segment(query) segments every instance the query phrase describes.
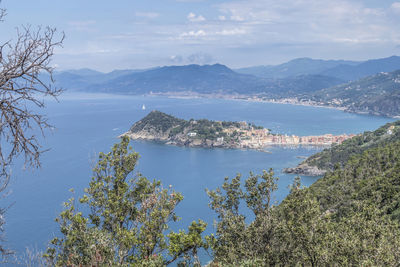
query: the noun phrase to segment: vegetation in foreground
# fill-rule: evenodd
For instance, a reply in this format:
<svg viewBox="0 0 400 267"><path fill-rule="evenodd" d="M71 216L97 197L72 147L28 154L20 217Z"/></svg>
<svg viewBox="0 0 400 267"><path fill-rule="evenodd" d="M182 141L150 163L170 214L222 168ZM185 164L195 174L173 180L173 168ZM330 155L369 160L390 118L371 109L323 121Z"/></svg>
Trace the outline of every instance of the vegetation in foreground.
<svg viewBox="0 0 400 267"><path fill-rule="evenodd" d="M168 231L168 224L177 219L174 209L183 198L181 194L170 189L164 189L158 181L152 182L139 174L129 181L129 176L133 171L139 155L128 149L128 138L123 138L120 144L115 145L109 154L101 154L91 182L85 196L79 200L84 207L80 213L74 199L70 199L66 204L66 208L57 219L60 224L61 236L53 240L45 256L53 266L163 266L173 263L183 266L199 266L198 250L207 249L212 255L210 266L270 266L274 265L303 266L339 266L343 265L372 266L398 266L400 262L399 196L400 192L400 142L391 142L365 151L352 157L343 167L330 172L309 188L302 188L299 179L295 180L288 197L278 205L273 201L273 193L277 189L276 178L272 170L250 175L244 182L240 174L232 179L227 178L221 187L207 192L210 198L210 207L217 215L215 235L203 236L206 225L203 221L193 222L187 231L174 232Z"/></svg>
<svg viewBox="0 0 400 267"><path fill-rule="evenodd" d="M45 257L46 257L50 266L163 266L179 260L182 265L198 264L197 250L202 247L207 248L207 243L200 234L206 229L206 224L200 220L191 224L187 232L183 231L166 233L169 224L178 220L174 210L177 204L184 199L182 195L171 188L163 188L159 181L151 181L139 174L133 174L139 155L131 151L129 144L129 139L125 137L120 144L114 145L111 152L106 154L100 153L98 163L93 172L93 176L85 195L78 201L83 207L81 212L74 198L65 203L65 209L56 220L60 225L61 237L53 239Z"/></svg>
<svg viewBox="0 0 400 267"><path fill-rule="evenodd" d="M392 123L388 123L374 131L367 131L362 134L346 140L341 144L335 145L311 156L301 163L299 164L298 168L300 171L305 167L311 166L326 171L333 171L335 166L342 167L346 164L351 157L361 154L370 149L385 146L400 140L400 120Z"/></svg>

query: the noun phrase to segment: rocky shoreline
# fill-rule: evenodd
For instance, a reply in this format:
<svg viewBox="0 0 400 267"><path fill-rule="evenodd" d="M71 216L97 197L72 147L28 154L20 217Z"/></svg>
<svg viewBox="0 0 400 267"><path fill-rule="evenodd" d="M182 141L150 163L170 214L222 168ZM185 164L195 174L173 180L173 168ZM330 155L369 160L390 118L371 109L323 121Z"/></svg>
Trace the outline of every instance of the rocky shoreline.
<svg viewBox="0 0 400 267"><path fill-rule="evenodd" d="M298 165L298 166L291 168L286 168L282 170L284 173L301 175L308 176L320 176L324 175L327 171L326 170L322 170L315 166L311 166L305 163L301 164Z"/></svg>
<svg viewBox="0 0 400 267"><path fill-rule="evenodd" d="M168 145L183 146L187 147L210 148L223 148L232 149L247 148L245 147L241 147L236 144L232 143L226 143L224 142L206 139L191 139L187 138L183 135L176 136L172 138L167 134L152 134L145 131L136 133L126 132L120 136L126 136L133 140L139 140L156 142L160 142Z"/></svg>

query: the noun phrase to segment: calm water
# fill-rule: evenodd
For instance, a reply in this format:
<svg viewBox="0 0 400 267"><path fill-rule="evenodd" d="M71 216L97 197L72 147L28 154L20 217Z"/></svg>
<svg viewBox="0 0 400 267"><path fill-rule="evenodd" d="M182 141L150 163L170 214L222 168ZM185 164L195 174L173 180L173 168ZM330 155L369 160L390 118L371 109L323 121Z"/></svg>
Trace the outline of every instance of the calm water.
<svg viewBox="0 0 400 267"><path fill-rule="evenodd" d="M117 136L129 129L131 125L152 110L156 109L185 119L196 118L205 118L214 120L247 121L269 128L278 133L305 135L355 133L374 129L392 120L388 118L351 114L331 109L240 101L201 99L174 99L158 97L130 97L102 95L66 95L61 98L59 103L52 101L48 103L46 111L51 122L56 128L53 133L48 134L44 143L46 148L52 148L42 158L43 165L40 170L22 171L18 166L14 167L12 181L8 189L9 194L2 204L13 203L6 216L6 233L7 245L18 252L24 252L26 247L44 249L47 243L57 232L57 225L53 220L62 209L61 204L72 196L68 189L74 188L78 197L89 183L95 154L101 151L108 152L113 143L118 142ZM220 185L226 176L232 177L237 173L241 173L246 177L250 170L259 173L264 169L274 168L279 179L279 189L276 195L276 201L282 200L288 192L288 186L293 180L293 175L285 175L280 172L282 168L295 165L301 161L297 156L308 156L319 150L301 148L295 149L270 148L271 154L256 151L188 148L176 147L144 142L134 142L134 148L141 156L137 170L147 177L159 179L167 186L171 184L178 191L182 192L186 199L178 206L177 214L183 218L174 228L186 228L190 222L199 218L209 222L208 232L213 231L212 226L213 213L207 207L208 199L205 192L206 188L213 189ZM316 178L302 177L304 185L311 185ZM141 110L143 103L147 107L146 111Z"/></svg>

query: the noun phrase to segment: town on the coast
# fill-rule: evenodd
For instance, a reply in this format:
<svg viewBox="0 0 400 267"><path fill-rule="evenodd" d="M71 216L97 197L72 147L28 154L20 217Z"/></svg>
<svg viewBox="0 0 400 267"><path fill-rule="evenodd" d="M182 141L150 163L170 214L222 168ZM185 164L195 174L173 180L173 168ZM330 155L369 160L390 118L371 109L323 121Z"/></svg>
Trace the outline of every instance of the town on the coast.
<svg viewBox="0 0 400 267"><path fill-rule="evenodd" d="M324 146L329 146L333 144L339 144L346 140L355 136L354 134L348 134L336 135L328 134L316 136L301 136L291 135L273 134L267 129L255 129L250 126L248 126L246 122L241 122L241 125L243 125L242 132L239 139L241 148L257 148L264 147L272 145L301 145Z"/></svg>
<svg viewBox="0 0 400 267"><path fill-rule="evenodd" d="M192 147L206 147L237 148L262 150L269 146L279 145L282 146L330 146L333 144L339 144L346 140L355 136L354 134L349 134L336 135L328 134L316 136L301 136L272 133L269 129L246 122L238 122L212 121L203 119L199 120L185 120L177 118L159 111L152 111L145 117L133 125L129 131L123 134L135 140L145 140L162 142L167 144Z"/></svg>

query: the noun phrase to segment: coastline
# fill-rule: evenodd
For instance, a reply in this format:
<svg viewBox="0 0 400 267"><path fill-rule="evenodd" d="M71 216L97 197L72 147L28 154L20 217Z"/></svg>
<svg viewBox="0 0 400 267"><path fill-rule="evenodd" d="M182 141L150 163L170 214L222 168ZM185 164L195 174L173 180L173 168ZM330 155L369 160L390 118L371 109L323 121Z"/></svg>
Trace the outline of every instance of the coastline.
<svg viewBox="0 0 400 267"><path fill-rule="evenodd" d="M302 101L296 98L280 98L278 99L262 97L251 95L229 94L202 94L190 92L170 92L166 93L150 93L145 95L152 96L162 96L170 98L179 99L218 99L243 101L264 103L283 104L302 106L309 107L323 108L339 110L344 112L362 115L367 115L374 116L391 118L396 119L400 119L400 115L393 115L352 110L347 107L337 106L321 103L309 100Z"/></svg>

